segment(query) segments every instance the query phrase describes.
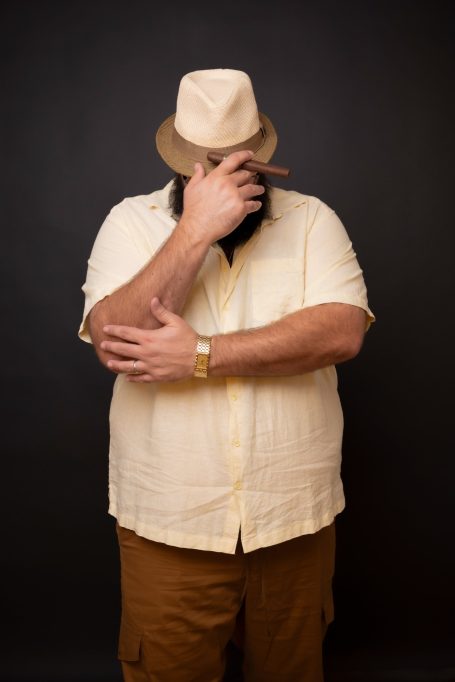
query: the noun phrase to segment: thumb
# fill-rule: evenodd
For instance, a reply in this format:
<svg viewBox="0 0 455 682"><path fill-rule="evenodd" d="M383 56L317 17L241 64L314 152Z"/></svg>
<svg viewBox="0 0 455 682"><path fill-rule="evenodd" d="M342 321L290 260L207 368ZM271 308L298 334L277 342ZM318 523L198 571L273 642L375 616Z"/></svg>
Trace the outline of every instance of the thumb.
<svg viewBox="0 0 455 682"><path fill-rule="evenodd" d="M190 187L197 184L199 182L205 177L205 170L203 166L200 162L196 162L194 166L194 173L190 179L186 187Z"/></svg>
<svg viewBox="0 0 455 682"><path fill-rule="evenodd" d="M150 307L152 313L156 319L164 325L167 325L171 323L173 318L175 315L164 306L157 297L153 297L151 301Z"/></svg>

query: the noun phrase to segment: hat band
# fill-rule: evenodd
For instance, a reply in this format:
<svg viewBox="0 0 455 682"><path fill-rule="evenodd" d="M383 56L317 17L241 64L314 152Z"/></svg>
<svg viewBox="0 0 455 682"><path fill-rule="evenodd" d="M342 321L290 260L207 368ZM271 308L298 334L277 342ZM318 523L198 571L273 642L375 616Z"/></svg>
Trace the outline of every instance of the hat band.
<svg viewBox="0 0 455 682"><path fill-rule="evenodd" d="M236 151L249 149L255 153L264 145L266 137L264 128L261 126L257 132L251 137L235 145L223 147L205 147L192 143L181 136L174 126L172 132L172 139L175 149L180 152L188 158L195 161L207 162L207 153L211 151L216 151L226 156Z"/></svg>

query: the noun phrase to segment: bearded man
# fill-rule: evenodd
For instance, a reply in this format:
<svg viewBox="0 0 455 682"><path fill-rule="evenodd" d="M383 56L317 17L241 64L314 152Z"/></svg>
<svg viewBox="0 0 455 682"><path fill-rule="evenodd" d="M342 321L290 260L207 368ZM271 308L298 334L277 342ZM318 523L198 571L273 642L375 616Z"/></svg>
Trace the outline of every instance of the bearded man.
<svg viewBox="0 0 455 682"><path fill-rule="evenodd" d="M119 652L125 682L211 682L223 680L226 646L236 631L240 632L246 682L322 682L323 676L322 642L328 625L333 619L332 581L335 555L335 518L346 505L340 475L343 418L338 395L335 365L357 356L372 317L362 273L346 232L335 212L316 197L271 187L265 178L241 167L249 160L270 161L278 138L270 119L258 110L250 78L243 72L223 68L188 73L180 81L176 112L162 123L156 137L158 152L176 175L164 188L148 195L128 198L112 209L99 231L88 264L81 338L92 342L103 365L117 374L110 411L109 513L115 517L120 550L122 606ZM225 159L217 166L206 160L209 150L221 151Z"/></svg>

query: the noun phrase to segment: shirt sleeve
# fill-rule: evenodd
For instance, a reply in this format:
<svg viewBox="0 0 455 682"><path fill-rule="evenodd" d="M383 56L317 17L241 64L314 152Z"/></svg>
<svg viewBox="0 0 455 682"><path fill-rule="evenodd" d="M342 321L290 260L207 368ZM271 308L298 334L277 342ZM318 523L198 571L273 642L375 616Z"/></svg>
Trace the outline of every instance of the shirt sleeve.
<svg viewBox="0 0 455 682"><path fill-rule="evenodd" d="M86 279L82 289L85 295L85 302L82 320L78 334L82 340L91 343L87 320L88 314L96 303L111 294L132 279L151 257L153 253L145 253L134 238L134 233L130 228L125 201L113 208L102 224L95 241L89 258Z"/></svg>
<svg viewBox="0 0 455 682"><path fill-rule="evenodd" d="M325 303L344 303L360 307L367 313L366 330L376 318L369 308L366 288L363 276L363 272L359 265L349 237L342 223L334 211L323 204L318 212L309 232L307 239L305 271L305 285L304 308Z"/></svg>

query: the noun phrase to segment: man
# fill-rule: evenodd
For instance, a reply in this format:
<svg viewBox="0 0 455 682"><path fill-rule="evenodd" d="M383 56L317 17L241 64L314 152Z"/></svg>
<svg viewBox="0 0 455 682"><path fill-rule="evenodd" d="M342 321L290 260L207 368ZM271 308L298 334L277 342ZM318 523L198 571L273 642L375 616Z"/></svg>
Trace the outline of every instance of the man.
<svg viewBox="0 0 455 682"><path fill-rule="evenodd" d="M268 162L278 142L272 122L258 111L250 79L245 73L224 68L188 73L180 82L176 114L166 119L157 132L157 150L177 176L165 188L149 195L125 199L110 212L99 233L89 260L81 338L92 342L102 363L116 374L110 417L109 513L116 517L121 559L122 615L119 650L125 682L213 682L223 679L225 649L237 626L242 626L245 679L249 682L319 682L323 679L322 640L333 615L331 584L335 551L334 518L345 507L340 473L342 422L334 365L354 357L361 348L364 332L373 318L368 306L362 273L345 230L333 211L314 197L270 187L265 179L241 168L249 159ZM208 150L221 150L225 158L217 167L207 161Z"/></svg>

